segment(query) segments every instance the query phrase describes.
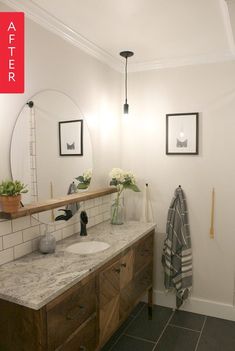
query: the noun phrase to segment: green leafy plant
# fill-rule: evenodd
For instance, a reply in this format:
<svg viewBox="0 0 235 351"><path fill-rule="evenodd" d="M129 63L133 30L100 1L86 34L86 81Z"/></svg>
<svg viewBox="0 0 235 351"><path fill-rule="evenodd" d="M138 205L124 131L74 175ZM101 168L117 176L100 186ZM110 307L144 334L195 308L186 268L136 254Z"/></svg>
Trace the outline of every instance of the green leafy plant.
<svg viewBox="0 0 235 351"><path fill-rule="evenodd" d="M22 193L27 193L28 191L26 187L27 187L26 185L21 182L17 180L13 181L14 180L5 180L0 183L0 195L3 196L16 196L21 194Z"/></svg>
<svg viewBox="0 0 235 351"><path fill-rule="evenodd" d="M89 186L91 181L92 173L91 169L89 169L85 171L82 176L78 176L77 178L74 178L79 181L79 184L77 186L78 189L87 189Z"/></svg>

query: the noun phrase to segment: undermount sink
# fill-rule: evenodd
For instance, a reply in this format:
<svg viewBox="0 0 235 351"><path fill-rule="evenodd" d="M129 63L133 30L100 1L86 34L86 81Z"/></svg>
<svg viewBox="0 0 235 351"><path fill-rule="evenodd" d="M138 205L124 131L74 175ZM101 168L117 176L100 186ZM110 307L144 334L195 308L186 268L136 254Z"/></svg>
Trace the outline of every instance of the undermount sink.
<svg viewBox="0 0 235 351"><path fill-rule="evenodd" d="M109 248L110 246L108 243L99 241L87 241L85 242L79 242L71 245L66 248L65 251L72 253L79 254L92 254L103 251Z"/></svg>

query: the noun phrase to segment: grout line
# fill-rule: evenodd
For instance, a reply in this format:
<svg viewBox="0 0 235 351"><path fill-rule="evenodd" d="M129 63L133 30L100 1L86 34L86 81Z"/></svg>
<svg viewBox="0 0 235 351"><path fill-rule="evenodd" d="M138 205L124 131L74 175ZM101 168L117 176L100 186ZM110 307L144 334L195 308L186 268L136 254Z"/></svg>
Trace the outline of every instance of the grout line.
<svg viewBox="0 0 235 351"><path fill-rule="evenodd" d="M128 334L124 334L124 335L134 339L150 343L154 344L155 347L155 341L154 341L147 339L135 336Z"/></svg>
<svg viewBox="0 0 235 351"><path fill-rule="evenodd" d="M205 316L205 319L200 333L199 336L196 346L194 351L197 351L199 344L202 334L203 331L207 320L207 316Z"/></svg>
<svg viewBox="0 0 235 351"><path fill-rule="evenodd" d="M189 328L180 326L173 324L170 323L169 326L170 326L183 329L195 332L200 333L200 330L196 330Z"/></svg>
<svg viewBox="0 0 235 351"><path fill-rule="evenodd" d="M129 327L137 317L142 311L146 305L147 304L143 304L143 305L139 312L134 316L133 317L129 323L127 324L126 328L124 328L123 332L122 332L114 343L110 348L108 351L111 351L113 348L124 334Z"/></svg>
<svg viewBox="0 0 235 351"><path fill-rule="evenodd" d="M158 344L166 329L170 323L170 322L172 319L175 313L175 310L173 310L171 315L165 326L160 335L157 341L156 342L156 343L153 349L151 350L153 351L155 350Z"/></svg>

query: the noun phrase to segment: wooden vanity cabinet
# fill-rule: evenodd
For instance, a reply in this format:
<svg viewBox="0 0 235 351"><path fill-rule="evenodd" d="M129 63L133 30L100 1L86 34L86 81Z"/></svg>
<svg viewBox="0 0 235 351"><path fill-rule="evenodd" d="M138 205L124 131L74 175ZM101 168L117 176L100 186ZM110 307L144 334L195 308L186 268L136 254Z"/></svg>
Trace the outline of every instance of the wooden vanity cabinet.
<svg viewBox="0 0 235 351"><path fill-rule="evenodd" d="M0 299L0 351L98 351L128 316L131 311L144 294L148 292L149 304L151 308L152 300L153 244L154 230L152 231L123 252L115 257L55 299L39 310L35 310L9 302Z"/></svg>

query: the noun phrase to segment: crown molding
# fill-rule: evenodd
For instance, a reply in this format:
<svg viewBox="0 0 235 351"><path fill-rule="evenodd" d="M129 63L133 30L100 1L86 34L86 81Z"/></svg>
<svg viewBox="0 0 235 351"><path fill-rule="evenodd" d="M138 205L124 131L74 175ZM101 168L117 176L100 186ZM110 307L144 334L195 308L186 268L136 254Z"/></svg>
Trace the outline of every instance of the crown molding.
<svg viewBox="0 0 235 351"><path fill-rule="evenodd" d="M106 64L117 71L121 72L123 68L122 62L118 59L116 59L111 55L91 42L62 22L57 19L47 11L43 9L32 1L26 0L19 1L17 0L2 0L5 4L15 9L16 10L24 12L28 18L42 26L48 30L59 36L69 42L73 45L79 48L100 61Z"/></svg>
<svg viewBox="0 0 235 351"><path fill-rule="evenodd" d="M104 50L85 38L81 35L60 21L48 12L36 4L31 0L1 0L2 2L18 11L23 11L27 17L70 43L117 71L123 73L123 62L121 59L115 58ZM230 51L230 53L214 54L189 57L176 58L156 60L152 61L136 63L128 62L128 71L133 72L137 72L150 70L154 70L192 65L197 65L220 62L235 60L235 48L233 36L228 9L226 2L235 2L235 0L220 0L222 13L224 18L225 28L227 34Z"/></svg>
<svg viewBox="0 0 235 351"><path fill-rule="evenodd" d="M148 62L138 63L134 63L128 64L128 71L131 72L137 72L151 70L156 70L161 69L178 67L194 65L198 65L223 62L235 60L235 54L227 53L223 54L214 55L216 54L188 57L176 58L159 60Z"/></svg>

